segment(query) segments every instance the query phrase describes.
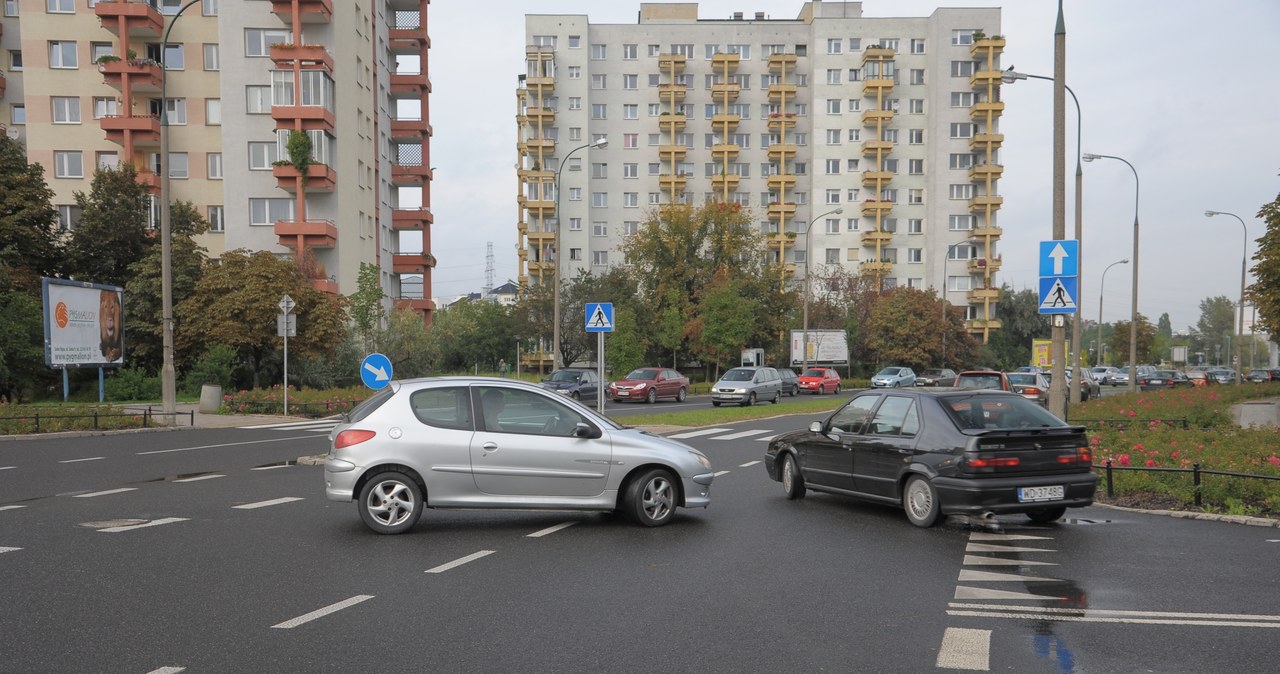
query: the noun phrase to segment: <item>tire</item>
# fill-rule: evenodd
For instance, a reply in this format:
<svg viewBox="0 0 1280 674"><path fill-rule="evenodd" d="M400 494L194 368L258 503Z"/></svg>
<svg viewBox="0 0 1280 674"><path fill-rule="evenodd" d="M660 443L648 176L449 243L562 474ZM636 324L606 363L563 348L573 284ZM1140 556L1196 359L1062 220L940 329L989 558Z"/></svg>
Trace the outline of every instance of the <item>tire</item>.
<svg viewBox="0 0 1280 674"><path fill-rule="evenodd" d="M793 454L788 454L784 457L781 473L781 483L787 500L795 500L804 498L807 490Z"/></svg>
<svg viewBox="0 0 1280 674"><path fill-rule="evenodd" d="M903 509L910 522L914 525L923 528L933 527L941 518L940 507L936 490L928 479L918 475L913 475L906 481L902 494Z"/></svg>
<svg viewBox="0 0 1280 674"><path fill-rule="evenodd" d="M756 395L754 391L748 394L748 397L740 405L744 407L750 406L754 406L756 402Z"/></svg>
<svg viewBox="0 0 1280 674"><path fill-rule="evenodd" d="M652 404L656 403L657 399L657 392L655 388L650 388L648 393L646 399L647 404Z"/></svg>
<svg viewBox="0 0 1280 674"><path fill-rule="evenodd" d="M580 392L576 391L572 391L570 396L573 400L577 401L581 399L581 397Z"/></svg>
<svg viewBox="0 0 1280 674"><path fill-rule="evenodd" d="M687 397L687 391L684 387L680 388L676 398L677 402L684 402Z"/></svg>
<svg viewBox="0 0 1280 674"><path fill-rule="evenodd" d="M713 407L719 407L721 406L721 402L715 401L712 402Z"/></svg>
<svg viewBox="0 0 1280 674"><path fill-rule="evenodd" d="M841 391L840 385L838 383L835 387L833 395L839 395Z"/></svg>
<svg viewBox="0 0 1280 674"><path fill-rule="evenodd" d="M779 403L782 396L782 392L780 388L775 394L774 398L770 402L775 405Z"/></svg>
<svg viewBox="0 0 1280 674"><path fill-rule="evenodd" d="M1025 513L1032 523L1041 524L1047 524L1056 521L1062 517L1066 511L1066 507L1051 507Z"/></svg>
<svg viewBox="0 0 1280 674"><path fill-rule="evenodd" d="M412 528L420 518L424 505L424 497L421 489L413 478L401 471L385 471L375 475L367 481L362 489L357 503L361 518L370 529L379 534L400 534Z"/></svg>
<svg viewBox="0 0 1280 674"><path fill-rule="evenodd" d="M678 496L677 487L670 473L663 469L652 469L642 474L628 484L623 505L626 515L638 524L648 527L662 526L671 520L678 504Z"/></svg>
<svg viewBox="0 0 1280 674"><path fill-rule="evenodd" d="M822 396L820 395L825 395L826 391L825 392L825 387L824 385L820 385L817 392L817 395Z"/></svg>

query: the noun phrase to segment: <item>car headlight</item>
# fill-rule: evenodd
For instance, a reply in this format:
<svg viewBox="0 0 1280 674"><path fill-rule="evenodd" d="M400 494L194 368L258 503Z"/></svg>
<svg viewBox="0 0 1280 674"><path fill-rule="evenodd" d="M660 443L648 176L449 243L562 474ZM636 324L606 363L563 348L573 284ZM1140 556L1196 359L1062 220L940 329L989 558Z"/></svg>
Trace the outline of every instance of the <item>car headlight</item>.
<svg viewBox="0 0 1280 674"><path fill-rule="evenodd" d="M710 470L711 468L711 464L708 458L704 455L699 452L692 451L688 452L696 458L696 459L705 469Z"/></svg>

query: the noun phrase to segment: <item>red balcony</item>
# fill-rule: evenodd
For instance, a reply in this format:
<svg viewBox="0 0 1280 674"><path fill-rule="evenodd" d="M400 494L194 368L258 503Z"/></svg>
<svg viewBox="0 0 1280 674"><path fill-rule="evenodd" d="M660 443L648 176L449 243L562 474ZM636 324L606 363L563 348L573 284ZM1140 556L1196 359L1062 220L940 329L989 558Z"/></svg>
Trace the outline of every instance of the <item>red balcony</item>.
<svg viewBox="0 0 1280 674"><path fill-rule="evenodd" d="M6 87L6 79L2 73L0 73L0 97L3 97Z"/></svg>
<svg viewBox="0 0 1280 674"><path fill-rule="evenodd" d="M117 0L113 2L98 2L93 9L103 28L117 35L124 33L132 37L161 37L164 29L163 19L158 9L143 0Z"/></svg>
<svg viewBox="0 0 1280 674"><path fill-rule="evenodd" d="M306 105L308 106L272 106L272 118L276 121L278 129L284 129L293 130L298 128L298 122L303 130L323 130L332 134L335 128L335 113L321 106Z"/></svg>
<svg viewBox="0 0 1280 674"><path fill-rule="evenodd" d="M147 187L150 192L158 193L160 189L161 177L157 174L150 171L138 171L138 182Z"/></svg>
<svg viewBox="0 0 1280 674"><path fill-rule="evenodd" d="M272 12L276 14L288 25L292 25L292 12L294 3L298 5L300 13L300 19L302 23L331 23L333 12L333 0L272 0Z"/></svg>
<svg viewBox="0 0 1280 674"><path fill-rule="evenodd" d="M307 192L333 192L336 186L337 176L332 167L319 163L311 163L307 168L306 183L305 187ZM273 166L273 174L277 179L277 187L292 192L297 191L301 175L297 168L290 164L286 163Z"/></svg>
<svg viewBox="0 0 1280 674"><path fill-rule="evenodd" d="M397 73L391 75L391 93L393 97L402 98L419 98L431 92L431 85L427 73Z"/></svg>
<svg viewBox="0 0 1280 674"><path fill-rule="evenodd" d="M430 136L432 132L432 125L424 119L400 118L391 120L391 134L393 138L398 139L420 140L425 136Z"/></svg>
<svg viewBox="0 0 1280 674"><path fill-rule="evenodd" d="M429 166L421 164L398 164L392 163L392 179L394 184L399 185L405 185L420 186L424 184L432 178L432 172Z"/></svg>
<svg viewBox="0 0 1280 674"><path fill-rule="evenodd" d="M434 256L429 253L393 253L392 260L393 273L402 274L425 274L428 268L434 267L436 263Z"/></svg>
<svg viewBox="0 0 1280 674"><path fill-rule="evenodd" d="M269 56L278 68L288 68L296 61L301 63L304 70L312 70L321 69L327 72L333 72L333 57L324 45L302 44L304 45L274 45L269 47Z"/></svg>
<svg viewBox="0 0 1280 674"><path fill-rule="evenodd" d="M101 128L106 132L108 140L123 145L126 137L130 137L134 143L158 144L160 139L160 122L157 116L109 116L99 119Z"/></svg>
<svg viewBox="0 0 1280 674"><path fill-rule="evenodd" d="M98 64L98 71L103 74L105 83L114 88L123 91L127 88L134 92L160 93L162 83L162 69L159 63L151 59L133 59L127 60L108 61Z"/></svg>
<svg viewBox="0 0 1280 674"><path fill-rule="evenodd" d="M433 223L433 215L428 208L409 208L407 209L394 209L392 213L392 229L399 231L415 231L424 230Z"/></svg>
<svg viewBox="0 0 1280 674"><path fill-rule="evenodd" d="M296 221L291 220L282 220L274 222L274 232L279 239L280 245L296 250L301 238L302 248L334 248L338 236L335 224L331 221L323 220Z"/></svg>
<svg viewBox="0 0 1280 674"><path fill-rule="evenodd" d="M414 311L427 317L428 321L430 313L436 308L434 301L428 298L422 298L402 297L395 300L395 304L396 308L406 308Z"/></svg>
<svg viewBox="0 0 1280 674"><path fill-rule="evenodd" d="M309 279L308 282L313 288L327 294L334 295L339 295L339 286L336 280L328 279Z"/></svg>
<svg viewBox="0 0 1280 674"><path fill-rule="evenodd" d="M420 53L424 49L430 48L431 42L426 30L421 25L421 17L414 17L414 21L408 24L401 23L400 12L397 12L397 23L389 28L389 37L390 48L393 53Z"/></svg>

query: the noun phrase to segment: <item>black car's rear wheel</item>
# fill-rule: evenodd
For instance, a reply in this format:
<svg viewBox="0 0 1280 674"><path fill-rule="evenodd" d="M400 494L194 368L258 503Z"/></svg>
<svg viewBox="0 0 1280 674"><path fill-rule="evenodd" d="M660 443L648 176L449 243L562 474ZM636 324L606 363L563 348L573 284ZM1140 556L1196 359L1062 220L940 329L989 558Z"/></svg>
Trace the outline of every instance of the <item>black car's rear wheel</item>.
<svg viewBox="0 0 1280 674"><path fill-rule="evenodd" d="M1032 511L1027 513L1027 517L1033 522L1039 524L1047 524L1056 521L1062 517L1066 511L1066 507L1051 507Z"/></svg>
<svg viewBox="0 0 1280 674"><path fill-rule="evenodd" d="M934 526L940 518L940 505L936 490L928 479L921 476L916 475L909 477L903 489L902 498L904 511L911 523L919 527L926 528Z"/></svg>
<svg viewBox="0 0 1280 674"><path fill-rule="evenodd" d="M806 493L806 488L793 454L787 454L783 461L781 476L781 483L785 494L788 499L793 500L800 499L804 497Z"/></svg>
<svg viewBox="0 0 1280 674"><path fill-rule="evenodd" d="M399 534L413 527L422 513L424 502L422 490L413 478L399 471L385 471L372 477L361 490L358 503L361 518L370 529L380 534Z"/></svg>
<svg viewBox="0 0 1280 674"><path fill-rule="evenodd" d="M678 501L677 488L670 473L662 469L651 469L629 483L623 505L626 513L633 521L643 526L654 527L666 524L673 516Z"/></svg>

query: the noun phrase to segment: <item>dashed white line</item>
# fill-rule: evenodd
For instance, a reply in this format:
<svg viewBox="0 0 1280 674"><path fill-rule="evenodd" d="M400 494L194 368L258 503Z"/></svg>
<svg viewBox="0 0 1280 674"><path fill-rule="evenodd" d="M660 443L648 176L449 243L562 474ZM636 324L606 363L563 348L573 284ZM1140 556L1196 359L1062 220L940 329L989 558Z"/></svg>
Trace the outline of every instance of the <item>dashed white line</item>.
<svg viewBox="0 0 1280 674"><path fill-rule="evenodd" d="M998 599L1021 600L1042 600L1065 599L1064 597L1044 595L1044 596L1027 593L963 586L956 586L953 599Z"/></svg>
<svg viewBox="0 0 1280 674"><path fill-rule="evenodd" d="M949 628L945 630L943 639L936 662L937 668L958 669L976 671L989 671L991 630Z"/></svg>
<svg viewBox="0 0 1280 674"><path fill-rule="evenodd" d="M760 463L762 462L757 460L755 461L751 461L747 463L743 464L740 464L739 468L740 467L744 468L752 466Z"/></svg>
<svg viewBox="0 0 1280 674"><path fill-rule="evenodd" d="M721 441L726 441L744 438L771 432L770 430L748 430L712 438L712 440Z"/></svg>
<svg viewBox="0 0 1280 674"><path fill-rule="evenodd" d="M1280 627L1280 615L1256 614L1175 612L1111 609L1004 605L992 604L971 604L951 602L948 607L959 609L989 609L1013 612L1023 612L1031 614L1052 614L1086 616L1107 616L1132 617L1205 619L1220 620L1237 620L1275 622Z"/></svg>
<svg viewBox="0 0 1280 674"><path fill-rule="evenodd" d="M179 522L185 521L189 518L163 518L139 524L121 526L99 529L96 531L107 533L116 533Z"/></svg>
<svg viewBox="0 0 1280 674"><path fill-rule="evenodd" d="M1280 616L1267 615L1194 613L1183 613L1090 609L1072 609L1018 606L978 605L952 603L946 614L954 616L1006 618L1045 621L1132 624L1209 626L1220 627L1248 627L1280 629ZM967 607L991 610L954 610Z"/></svg>
<svg viewBox="0 0 1280 674"><path fill-rule="evenodd" d="M115 489L74 495L75 498L90 498L127 492L136 490L138 488L119 488Z"/></svg>
<svg viewBox="0 0 1280 674"><path fill-rule="evenodd" d="M22 549L17 547L0 547L0 554L14 551L18 551Z"/></svg>
<svg viewBox="0 0 1280 674"><path fill-rule="evenodd" d="M10 510L17 509L25 508L27 506L19 505L9 505L5 506L0 506L0 511Z"/></svg>
<svg viewBox="0 0 1280 674"><path fill-rule="evenodd" d="M290 437L267 439L269 440L258 440L197 446L182 448L178 448L140 452L135 453L139 456L168 453L191 451L203 449L220 448L246 445L270 443L304 439L311 439L315 436L290 436Z"/></svg>
<svg viewBox="0 0 1280 674"><path fill-rule="evenodd" d="M262 471L286 468L290 467L290 464L286 463L281 463L281 464L262 466L249 469L252 471Z"/></svg>
<svg viewBox="0 0 1280 674"><path fill-rule="evenodd" d="M91 461L102 460L106 457L99 456L97 457L91 457L76 459L59 461L58 463L62 464L66 464Z"/></svg>
<svg viewBox="0 0 1280 674"><path fill-rule="evenodd" d="M283 497L280 498L264 501L233 506L234 509L254 509L282 504L296 501L305 500L301 497Z"/></svg>
<svg viewBox="0 0 1280 674"><path fill-rule="evenodd" d="M429 573L436 574L444 572L494 553L496 551L490 550L482 550L445 564L426 570L425 573Z"/></svg>
<svg viewBox="0 0 1280 674"><path fill-rule="evenodd" d="M764 442L770 441L774 439L778 435L774 434L775 435L769 435L758 438L755 438L755 441Z"/></svg>
<svg viewBox="0 0 1280 674"><path fill-rule="evenodd" d="M734 430L730 428L712 428L708 429L704 429L666 436L672 439L685 439Z"/></svg>
<svg viewBox="0 0 1280 674"><path fill-rule="evenodd" d="M1052 537L1020 534L1005 534L981 532L973 532L970 536L970 541L1001 541L1024 540L1052 540Z"/></svg>
<svg viewBox="0 0 1280 674"><path fill-rule="evenodd" d="M292 619L272 626L273 629L290 629L333 613L373 598L373 595L356 595L356 596Z"/></svg>
<svg viewBox="0 0 1280 674"><path fill-rule="evenodd" d="M148 672L148 674L179 674L187 669L185 667L171 666L166 666Z"/></svg>
<svg viewBox="0 0 1280 674"><path fill-rule="evenodd" d="M225 477L225 475L219 474L210 474L208 475L204 475L187 478L177 479L172 481L176 483L187 483L212 479Z"/></svg>
<svg viewBox="0 0 1280 674"><path fill-rule="evenodd" d="M720 471L713 473L713 477L718 477L729 473L731 471L725 470L721 471Z"/></svg>
<svg viewBox="0 0 1280 674"><path fill-rule="evenodd" d="M574 525L578 521L570 521L555 525L527 535L525 537L542 537Z"/></svg>
<svg viewBox="0 0 1280 674"><path fill-rule="evenodd" d="M0 466L0 470L6 470L15 469L18 467L16 466L2 466L1 468Z"/></svg>

